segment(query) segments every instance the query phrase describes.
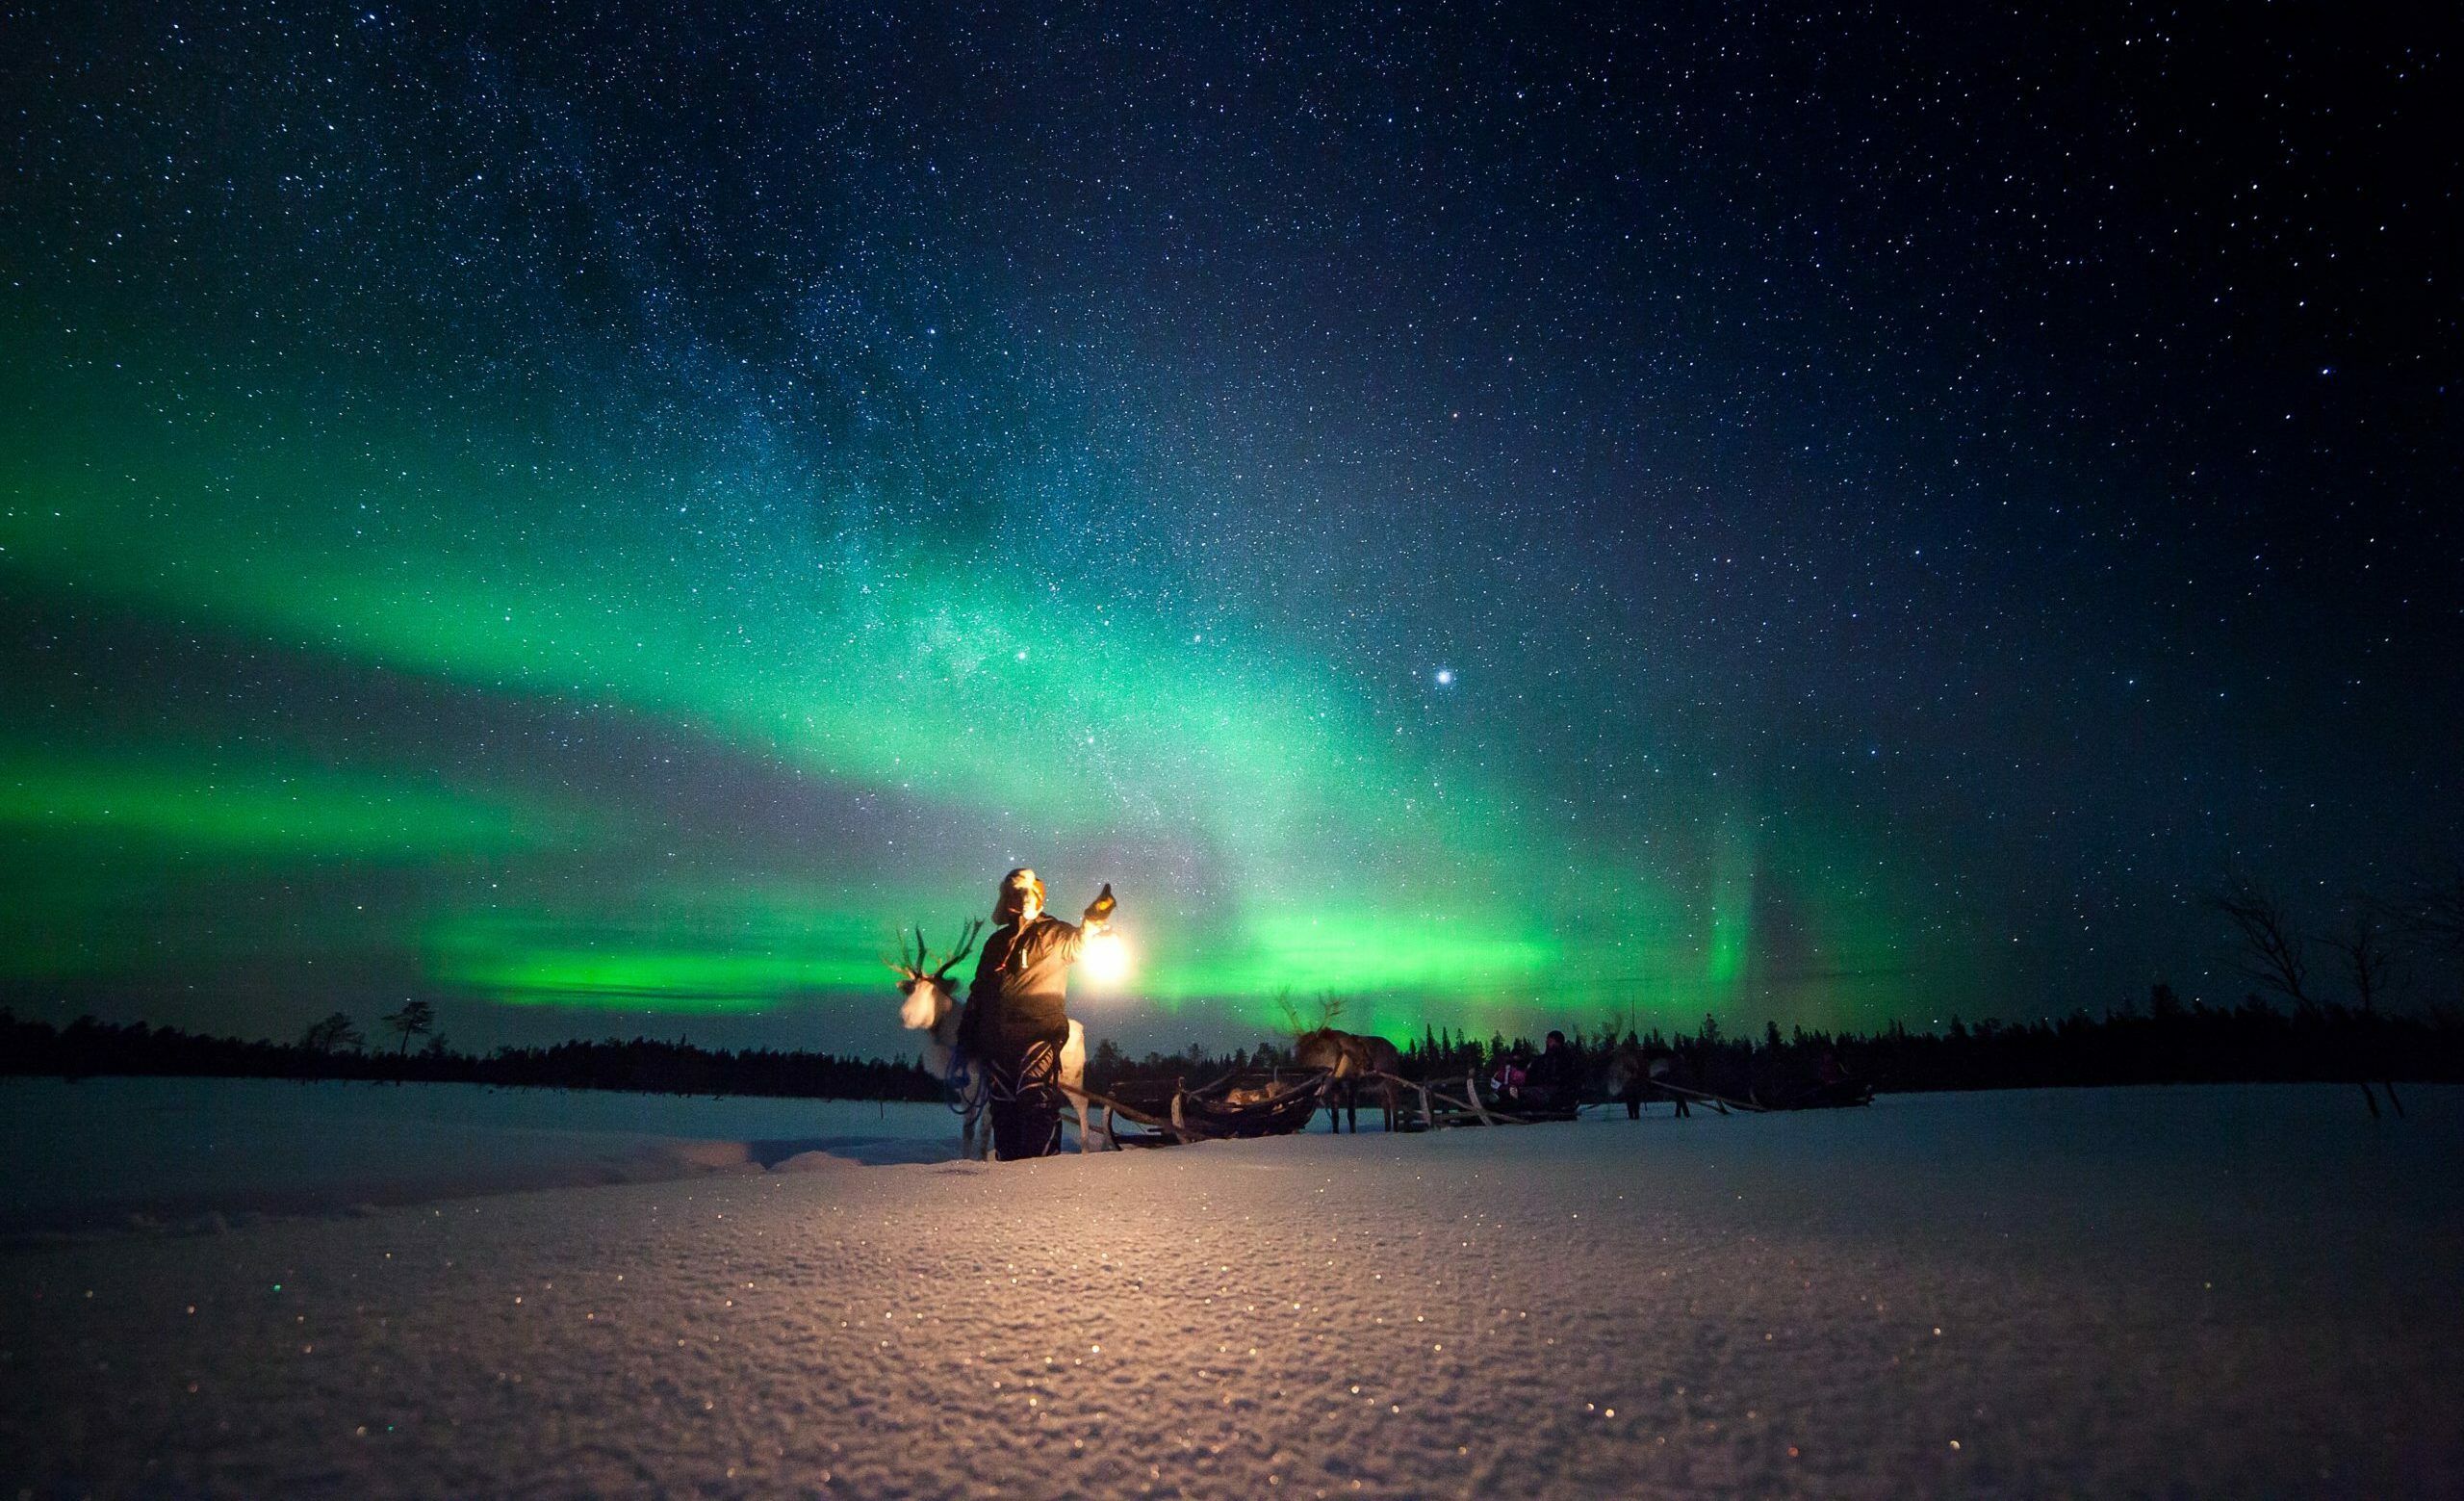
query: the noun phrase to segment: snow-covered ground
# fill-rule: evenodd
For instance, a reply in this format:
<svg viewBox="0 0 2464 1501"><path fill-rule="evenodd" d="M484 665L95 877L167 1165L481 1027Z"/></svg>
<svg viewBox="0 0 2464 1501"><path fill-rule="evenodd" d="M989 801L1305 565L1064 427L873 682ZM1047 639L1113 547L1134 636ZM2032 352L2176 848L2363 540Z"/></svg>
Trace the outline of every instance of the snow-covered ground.
<svg viewBox="0 0 2464 1501"><path fill-rule="evenodd" d="M866 1166L860 1150L680 1180L570 1187L241 1225L216 1234L93 1234L0 1252L0 1494L716 1495L2286 1494L2464 1494L2464 1090L2407 1088L2408 1120L2370 1121L2356 1089L2285 1087L1896 1097L1861 1111L1273 1140L988 1167L949 1161ZM744 1140L855 1140L857 1122L791 1129L757 1113ZM95 1121L85 1160L116 1173L115 1122Z"/></svg>
<svg viewBox="0 0 2464 1501"><path fill-rule="evenodd" d="M185 1228L272 1213L329 1212L511 1190L660 1179L808 1165L793 1159L813 1152L869 1163L940 1161L956 1155L957 1119L941 1104L682 1096L431 1085L216 1079L42 1079L0 1078L0 1137L13 1145L0 1162L0 1237L110 1226Z"/></svg>

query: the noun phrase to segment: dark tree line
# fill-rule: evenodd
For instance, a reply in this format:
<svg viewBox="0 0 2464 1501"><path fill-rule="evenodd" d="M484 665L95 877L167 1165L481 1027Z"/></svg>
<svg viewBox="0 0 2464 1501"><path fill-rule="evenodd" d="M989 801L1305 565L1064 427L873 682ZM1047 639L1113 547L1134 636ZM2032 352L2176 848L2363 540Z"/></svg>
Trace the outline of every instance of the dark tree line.
<svg viewBox="0 0 2464 1501"><path fill-rule="evenodd" d="M1954 1020L1943 1032L1912 1032L1897 1022L1874 1034L1764 1028L1760 1038L1729 1036L1711 1016L1691 1036L1611 1022L1564 1027L1595 1088L1609 1055L1626 1048L1667 1060L1670 1081L1740 1099L1787 1100L1840 1073L1885 1092L2194 1082L2464 1081L2464 1010L2434 1002L2423 1016L2388 1009L2417 969L2464 970L2464 861L2418 876L2393 900L2355 895L2323 929L2247 876L2228 875L2207 900L2237 939L2239 967L2257 989L2232 1009L2184 1004L2168 985L2155 985L2145 1007L2013 1023ZM62 1028L0 1008L0 1075L168 1075L449 1082L654 1092L935 1100L943 1087L917 1064L764 1048L726 1051L637 1037L466 1053L451 1048L428 1001L412 1000L381 1018L374 1048L347 1013L332 1013L285 1045L82 1018ZM1288 1037L1219 1054L1198 1047L1134 1059L1107 1039L1090 1056L1088 1083L1102 1092L1132 1082L1201 1084L1224 1075L1293 1068L1290 1038L1338 1021L1343 999L1325 995L1309 1017L1286 995L1278 1000ZM1502 1057L1539 1052L1532 1040L1428 1027L1401 1052L1404 1074L1424 1081L1486 1078Z"/></svg>
<svg viewBox="0 0 2464 1501"><path fill-rule="evenodd" d="M2184 1004L2169 986L2155 985L2145 1006L2020 1023L1953 1020L1942 1032L1912 1031L1897 1022L1870 1034L1765 1026L1760 1036L1731 1036L1710 1016L1691 1034L1604 1023L1564 1028L1595 1087L1608 1055L1621 1045L1671 1060L1671 1079L1731 1098L1770 1101L1794 1098L1823 1077L1823 1060L1884 1092L2206 1082L2349 1082L2385 1080L2464 1082L2464 1017L2446 1009L2415 1017L2328 1002L2278 1007L2252 996L2231 1009ZM1182 1080L1194 1085L1222 1075L1292 1067L1289 1049L1272 1042L1221 1054L1200 1048L1133 1059L1106 1040L1090 1056L1090 1086L1100 1091L1123 1082ZM1404 1075L1424 1080L1486 1078L1502 1057L1539 1052L1531 1039L1429 1028L1402 1051Z"/></svg>
<svg viewBox="0 0 2464 1501"><path fill-rule="evenodd" d="M2451 1012L2413 1018L2328 1003L2283 1009L2250 996L2232 1009L2183 1004L2168 985L2153 986L2147 1007L2015 1024L1988 1021L1970 1026L1955 1016L1943 1032L1911 1032L1898 1022L1873 1036L1797 1031L1784 1042L1772 1026L1758 1044L1727 1042L1706 1048L1706 1077L1720 1082L1776 1080L1784 1087L1810 1078L1827 1049L1848 1073L1883 1090L1912 1091L2164 1083L2259 1082L2464 1081L2464 1024Z"/></svg>
<svg viewBox="0 0 2464 1501"><path fill-rule="evenodd" d="M133 1022L109 1023L83 1017L63 1028L0 1008L0 1074L65 1076L147 1075L443 1082L661 1093L928 1100L943 1098L940 1083L912 1061L885 1061L763 1048L730 1051L643 1038L567 1042L549 1047L504 1047L483 1056L456 1051L433 1028L433 1012L423 1006L386 1019L387 1031L399 1036L395 1048L365 1051L351 1020L341 1012L312 1025L298 1042L244 1041ZM409 1045L421 1035L428 1042L416 1051Z"/></svg>
<svg viewBox="0 0 2464 1501"><path fill-rule="evenodd" d="M1671 1059L1673 1079L1738 1099L1784 1100L1819 1076L1823 1057L1880 1091L1915 1091L2193 1082L2332 1081L2464 1081L2464 1016L2440 1008L2425 1018L2317 1001L2286 1008L2250 996L2234 1009L2184 1004L2168 986L2156 985L2145 1007L2018 1023L1952 1022L1942 1032L1911 1031L1899 1023L1870 1034L1766 1026L1760 1037L1730 1035L1709 1016L1693 1034L1604 1024L1565 1028L1591 1075L1620 1045ZM208 1036L171 1028L81 1019L62 1028L0 1009L0 1074L81 1077L112 1074L446 1082L672 1093L937 1100L941 1085L917 1064L764 1048L730 1051L644 1038L500 1048L484 1056L456 1051L439 1035L415 1051L403 1027L394 1047L364 1050L347 1016L327 1017L293 1044ZM1290 1047L1271 1041L1221 1053L1198 1048L1133 1059L1106 1039L1090 1056L1089 1084L1102 1092L1131 1081L1203 1083L1228 1073L1265 1073L1293 1067ZM1486 1078L1502 1057L1539 1051L1531 1039L1429 1028L1402 1051L1404 1074L1417 1079Z"/></svg>
<svg viewBox="0 0 2464 1501"><path fill-rule="evenodd" d="M2236 939L2236 965L2257 988L2234 1008L2184 1004L2168 984L2154 985L2145 1006L2014 1023L1954 1020L1943 1032L1912 1032L1897 1022L1873 1034L1765 1027L1760 1038L1729 1036L1711 1016L1691 1035L1607 1022L1563 1027L1596 1094L1608 1055L1623 1048L1668 1059L1670 1080L1736 1099L1785 1101L1840 1073L1886 1092L2201 1082L2303 1082L2464 1081L2464 1011L2434 1002L2424 1015L2398 1014L2385 1006L2414 970L2464 967L2464 861L2417 877L2394 899L2356 896L2323 929L2246 875L2228 876L2207 899ZM1097 1091L1127 1082L1201 1084L1228 1073L1264 1073L1292 1066L1290 1048L1274 1041L1219 1055L1198 1048L1133 1059L1106 1040L1090 1058L1089 1082ZM1402 1051L1402 1073L1419 1081L1485 1079L1504 1057L1537 1055L1533 1040L1429 1027ZM1322 996L1312 1018L1286 996L1277 1000L1289 1033L1333 1023L1343 1008L1341 997Z"/></svg>

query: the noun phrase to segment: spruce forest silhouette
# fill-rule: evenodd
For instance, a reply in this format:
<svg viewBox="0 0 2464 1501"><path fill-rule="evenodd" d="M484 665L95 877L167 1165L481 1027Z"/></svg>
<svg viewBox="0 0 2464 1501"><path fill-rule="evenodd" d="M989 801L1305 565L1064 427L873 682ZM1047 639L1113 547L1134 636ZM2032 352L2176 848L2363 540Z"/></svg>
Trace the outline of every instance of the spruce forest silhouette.
<svg viewBox="0 0 2464 1501"><path fill-rule="evenodd" d="M2417 1016L2322 1002L2284 1008L2252 996L2232 1009L2183 1003L2166 985L2155 986L2145 1006L2022 1023L1953 1020L1940 1031L1912 1031L1898 1023L1870 1034L1765 1026L1759 1035L1729 1033L1710 1016L1691 1034L1613 1022L1565 1026L1588 1079L1619 1046L1670 1059L1673 1080L1741 1100L1785 1100L1817 1076L1826 1053L1850 1076L1884 1092L2222 1082L2464 1082L2464 1018L2444 1006ZM62 1027L0 1008L0 1074L75 1078L104 1075L206 1076L455 1083L700 1095L744 1095L925 1101L941 1099L941 1083L912 1059L882 1060L764 1048L725 1050L642 1037L460 1052L440 1036L392 1021L372 1044L343 1013L314 1023L297 1042L249 1041L83 1017ZM1105 1038L1090 1055L1089 1086L1102 1092L1131 1081L1201 1083L1228 1073L1265 1073L1293 1067L1288 1042L1218 1052L1201 1047L1133 1057ZM1403 1050L1403 1072L1415 1079L1484 1078L1502 1056L1538 1052L1531 1039L1428 1027Z"/></svg>
<svg viewBox="0 0 2464 1501"><path fill-rule="evenodd" d="M64 1027L19 1018L0 1006L0 1074L84 1077L105 1075L209 1076L458 1083L695 1095L740 1095L932 1101L942 1098L941 1082L911 1060L888 1061L764 1048L726 1050L645 1038L572 1041L546 1047L502 1047L481 1056L456 1050L439 1034L415 1050L408 1044L421 1030L395 1021L374 1045L363 1048L349 1018L339 1013L312 1025L299 1042L245 1041L137 1022L112 1023L82 1017ZM409 1019L433 1024L432 1014Z"/></svg>

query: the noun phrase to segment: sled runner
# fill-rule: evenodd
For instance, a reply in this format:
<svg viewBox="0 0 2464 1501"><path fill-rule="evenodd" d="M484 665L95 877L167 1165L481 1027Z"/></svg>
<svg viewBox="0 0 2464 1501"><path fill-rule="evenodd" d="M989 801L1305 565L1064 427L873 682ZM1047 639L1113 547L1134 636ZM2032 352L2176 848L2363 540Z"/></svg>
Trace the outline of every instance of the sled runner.
<svg viewBox="0 0 2464 1501"><path fill-rule="evenodd" d="M1783 1100L1764 1104L1763 1108L1773 1110L1821 1109L1871 1105L1874 1092L1871 1086L1860 1080L1843 1079L1828 1084L1815 1085Z"/></svg>

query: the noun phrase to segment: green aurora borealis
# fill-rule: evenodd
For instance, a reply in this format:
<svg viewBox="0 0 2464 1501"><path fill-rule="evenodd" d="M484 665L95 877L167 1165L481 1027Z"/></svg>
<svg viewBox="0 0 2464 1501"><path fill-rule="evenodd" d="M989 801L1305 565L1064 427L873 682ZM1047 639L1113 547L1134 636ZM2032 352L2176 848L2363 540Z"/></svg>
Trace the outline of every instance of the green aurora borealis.
<svg viewBox="0 0 2464 1501"><path fill-rule="evenodd" d="M2239 996L2200 893L2232 868L2298 893L2314 920L2451 852L2457 828L2453 223L2383 144L2434 132L2434 87L2374 88L2368 112L2287 105L2272 20L2246 16L2122 54L2048 17L1995 32L1936 20L1304 10L639 9L615 1L489 11L32 5L0 25L11 113L0 171L0 1001L58 1022L83 1012L263 1036L430 997L457 1046L642 1029L721 1043L900 1051L884 958L909 922L945 943L1015 864L1043 871L1065 915L1113 881L1140 968L1120 993L1075 1003L1124 1047L1243 1042L1322 992L1388 1033L1598 1022L1853 1025L2102 1009L2168 978L2194 999ZM2351 38L2371 68L2414 69L2401 38Z"/></svg>
<svg viewBox="0 0 2464 1501"><path fill-rule="evenodd" d="M1033 862L1066 893L1117 882L1142 964L1126 994L1092 1004L1270 1022L1276 996L1333 993L1388 1030L1518 1019L1551 1008L1668 1019L1778 1007L1802 1018L1857 1015L1876 993L1858 973L1904 963L1879 873L1714 788L1656 776L1642 789L1657 805L1609 820L1556 812L1424 674L1377 682L1245 616L1237 589L1180 596L1112 577L1102 545L1072 569L931 537L832 537L762 494L676 481L689 454L603 468L521 434L424 435L364 413L362 393L289 397L255 414L240 394L166 403L167 383L67 358L20 334L11 467L1 529L13 600L113 631L173 634L246 658L253 692L148 696L149 683L23 682L0 782L18 917L42 941L16 948L19 975L126 981L141 992L241 972L255 986L311 986L299 1010L402 988L500 1005L651 1014L860 1010L879 1001L882 958L906 921L953 931L1011 863ZM404 684L454 710L483 742L492 715L520 721L522 738L651 739L635 752L600 746L623 790L585 788L552 759L395 724ZM349 685L318 726L293 726L292 675ZM669 775L740 789L742 801L680 794ZM164 951L157 907L185 915L186 951Z"/></svg>

